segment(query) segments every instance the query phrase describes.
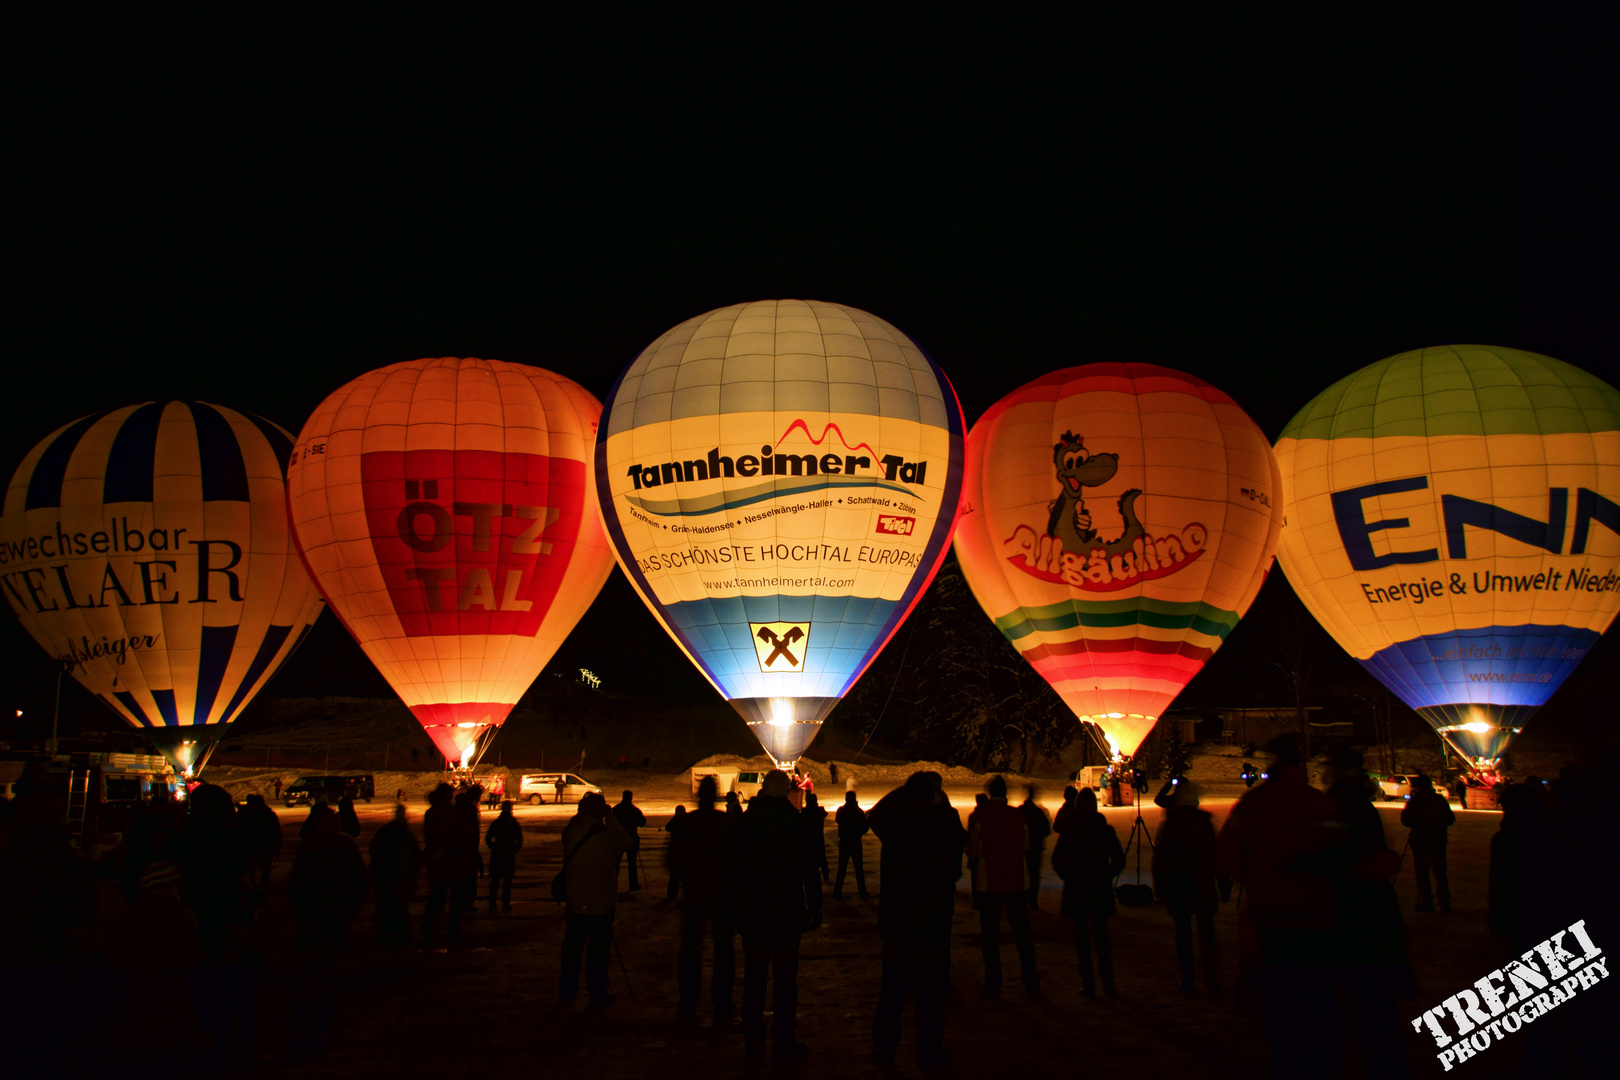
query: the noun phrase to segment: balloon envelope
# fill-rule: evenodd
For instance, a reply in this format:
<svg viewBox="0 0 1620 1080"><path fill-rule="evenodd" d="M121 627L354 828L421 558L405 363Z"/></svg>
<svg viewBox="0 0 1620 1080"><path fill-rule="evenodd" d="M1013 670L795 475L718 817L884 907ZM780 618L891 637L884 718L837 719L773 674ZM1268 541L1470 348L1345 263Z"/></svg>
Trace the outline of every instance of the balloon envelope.
<svg viewBox="0 0 1620 1080"><path fill-rule="evenodd" d="M297 539L312 574L338 616L449 761L460 761L480 736L499 726L599 592L613 566L594 506L594 480L586 463L601 405L573 381L540 369L492 360L440 358L394 364L363 375L336 391L317 408L299 435L288 472L289 501Z"/></svg>
<svg viewBox="0 0 1620 1080"><path fill-rule="evenodd" d="M302 640L321 610L321 600L299 559L288 528L283 468L292 437L277 425L256 416L204 402L146 402L85 417L54 432L26 456L7 489L0 525L0 573L8 600L29 632L83 684L132 724L145 730L178 770L201 762L219 736Z"/></svg>
<svg viewBox="0 0 1620 1080"><path fill-rule="evenodd" d="M1326 389L1289 422L1276 446L1289 510L1278 557L1298 595L1339 644L1425 719L1475 768L1493 768L1511 740L1593 646L1620 608L1620 396L1612 386L1564 362L1514 349L1454 345L1413 351L1372 364Z"/></svg>
<svg viewBox="0 0 1620 1080"><path fill-rule="evenodd" d="M1155 365L1104 363L1055 371L1012 392L986 412L969 434L962 517L955 541L963 573L982 607L1030 664L1046 679L1081 720L1099 724L1120 754L1132 755L1177 694L1218 648L1254 599L1272 562L1279 528L1277 468L1265 435L1227 395L1195 377Z"/></svg>
<svg viewBox="0 0 1620 1080"><path fill-rule="evenodd" d="M611 396L597 445L596 466L603 519L627 574L653 614L720 693L737 709L775 761L791 764L804 752L827 715L894 633L933 576L943 556L959 501L963 421L955 396L943 373L904 334L874 315L836 304L785 300L733 305L690 319L655 340L623 373Z"/></svg>

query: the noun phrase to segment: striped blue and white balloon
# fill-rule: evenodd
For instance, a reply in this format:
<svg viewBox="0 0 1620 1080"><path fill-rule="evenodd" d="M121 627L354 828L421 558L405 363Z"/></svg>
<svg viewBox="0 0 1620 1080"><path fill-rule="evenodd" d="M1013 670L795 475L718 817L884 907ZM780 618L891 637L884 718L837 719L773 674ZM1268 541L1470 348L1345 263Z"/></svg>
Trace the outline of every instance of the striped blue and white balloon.
<svg viewBox="0 0 1620 1080"><path fill-rule="evenodd" d="M0 586L19 619L46 651L132 725L144 729L179 770L200 765L209 749L308 632L323 606L289 533L284 470L292 439L284 429L255 415L201 402L145 402L86 416L54 432L30 451L11 478L0 516Z"/></svg>

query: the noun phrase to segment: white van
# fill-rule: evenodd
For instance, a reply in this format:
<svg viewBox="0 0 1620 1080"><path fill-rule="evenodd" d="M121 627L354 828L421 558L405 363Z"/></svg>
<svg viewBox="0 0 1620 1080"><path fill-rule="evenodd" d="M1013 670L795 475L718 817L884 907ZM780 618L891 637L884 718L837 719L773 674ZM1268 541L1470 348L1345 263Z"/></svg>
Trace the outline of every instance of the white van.
<svg viewBox="0 0 1620 1080"><path fill-rule="evenodd" d="M707 776L713 776L716 782L718 796L723 799L725 795L734 789L740 771L735 768L713 767L692 767L691 772L691 791L694 796L698 794L702 779Z"/></svg>
<svg viewBox="0 0 1620 1080"><path fill-rule="evenodd" d="M578 802L584 795L592 793L601 794L601 789L575 774L567 773L528 773L521 776L519 789L516 795L516 801L526 801L532 805L566 802Z"/></svg>

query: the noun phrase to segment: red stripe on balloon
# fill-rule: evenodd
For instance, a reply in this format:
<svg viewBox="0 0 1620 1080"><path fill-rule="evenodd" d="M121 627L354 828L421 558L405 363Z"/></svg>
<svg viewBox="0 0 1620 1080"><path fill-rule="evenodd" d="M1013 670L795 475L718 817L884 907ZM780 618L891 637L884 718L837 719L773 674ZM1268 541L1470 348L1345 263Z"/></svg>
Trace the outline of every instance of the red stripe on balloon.
<svg viewBox="0 0 1620 1080"><path fill-rule="evenodd" d="M1031 663L1051 657L1088 653L1114 653L1128 651L1144 653L1175 654L1203 663L1213 654L1213 649L1195 646L1182 642L1135 638L1079 640L1062 642L1049 642L1022 654Z"/></svg>

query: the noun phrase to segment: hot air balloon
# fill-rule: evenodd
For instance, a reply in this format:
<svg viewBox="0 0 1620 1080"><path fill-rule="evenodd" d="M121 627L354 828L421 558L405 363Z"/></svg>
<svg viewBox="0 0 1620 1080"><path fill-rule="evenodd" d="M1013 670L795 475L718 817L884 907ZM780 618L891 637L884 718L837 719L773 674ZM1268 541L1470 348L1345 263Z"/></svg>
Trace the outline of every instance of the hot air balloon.
<svg viewBox="0 0 1620 1080"><path fill-rule="evenodd" d="M1193 376L1149 364L1100 363L1053 372L1014 391L989 409L969 433L963 514L955 543L964 575L984 611L1081 720L1100 726L1117 756L1131 756L1181 689L1216 651L1254 599L1272 562L1280 524L1277 468L1267 440L1251 419L1224 393Z"/></svg>
<svg viewBox="0 0 1620 1080"><path fill-rule="evenodd" d="M1306 405L1286 427L1276 447L1288 512L1278 559L1301 600L1342 647L1428 722L1476 772L1493 772L1507 746L1606 630L1620 607L1620 396L1605 382L1558 360L1505 347L1453 346L1410 351L1375 363L1337 382Z"/></svg>
<svg viewBox="0 0 1620 1080"><path fill-rule="evenodd" d="M492 360L439 358L393 364L359 377L329 395L303 426L288 469L288 496L296 539L312 575L331 607L449 761L468 765L481 736L492 736L600 591L614 564L594 508L594 480L587 463L601 404L573 381L540 369Z"/></svg>
<svg viewBox="0 0 1620 1080"><path fill-rule="evenodd" d="M803 755L823 720L896 631L938 568L954 523L960 486L963 422L954 392L938 367L898 329L864 311L829 303L783 300L732 305L689 319L652 342L622 374L612 393L595 452L601 513L624 570L654 615L721 695L735 707L773 759L786 767Z"/></svg>
<svg viewBox="0 0 1620 1080"><path fill-rule="evenodd" d="M204 402L145 402L84 417L54 432L28 454L11 479L0 518L0 579L13 609L34 638L85 686L151 739L179 771L199 770L222 733L303 639L321 610L321 600L299 559L288 529L283 472L292 437L277 425L253 415Z"/></svg>

